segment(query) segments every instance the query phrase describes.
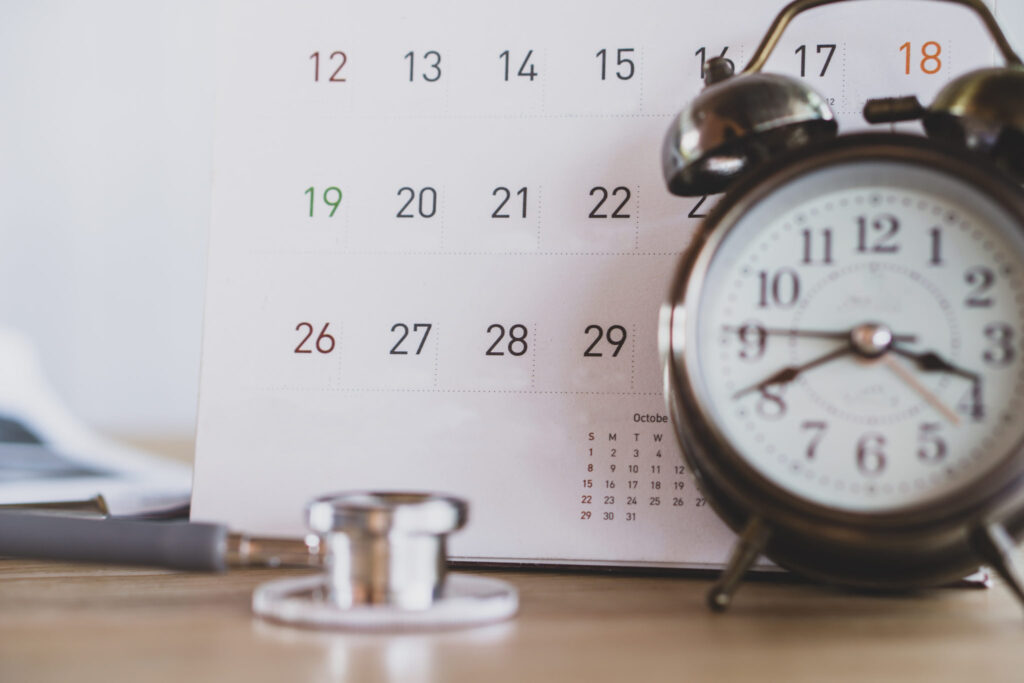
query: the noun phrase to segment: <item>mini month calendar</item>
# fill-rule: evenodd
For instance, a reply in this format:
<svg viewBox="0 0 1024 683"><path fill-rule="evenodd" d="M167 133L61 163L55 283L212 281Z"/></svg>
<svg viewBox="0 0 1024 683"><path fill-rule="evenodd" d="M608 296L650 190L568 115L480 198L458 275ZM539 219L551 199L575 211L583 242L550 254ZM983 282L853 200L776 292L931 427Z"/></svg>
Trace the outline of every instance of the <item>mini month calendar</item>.
<svg viewBox="0 0 1024 683"><path fill-rule="evenodd" d="M469 499L470 524L450 542L453 557L480 562L669 567L715 567L726 558L732 535L706 504L681 457L664 404L657 317L678 259L715 197L677 198L666 192L660 170L661 141L674 115L701 89L703 64L723 55L742 68L783 3L761 0L486 2L477 0L221 2L214 195L192 518L225 522L244 532L296 536L304 533L303 505L313 496L349 489L442 491ZM860 112L867 98L916 94L926 103L955 75L994 63L993 49L980 23L963 7L907 0L829 5L799 17L765 68L807 79L832 104L844 133L865 128Z"/></svg>

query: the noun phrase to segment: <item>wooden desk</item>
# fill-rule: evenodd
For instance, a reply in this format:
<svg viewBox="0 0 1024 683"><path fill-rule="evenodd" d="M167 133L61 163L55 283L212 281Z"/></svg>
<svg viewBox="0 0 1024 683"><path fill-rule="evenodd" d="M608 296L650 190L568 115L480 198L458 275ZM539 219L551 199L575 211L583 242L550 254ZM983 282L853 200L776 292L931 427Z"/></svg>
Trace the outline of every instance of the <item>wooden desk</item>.
<svg viewBox="0 0 1024 683"><path fill-rule="evenodd" d="M683 680L834 681L899 680L948 681L1024 681L1024 615L1005 589L942 589L911 596L888 597L852 595L803 584L758 582L744 586L731 613L711 615L703 606L706 579L541 573L500 573L521 590L521 614L514 621L474 630L422 635L373 635L315 632L273 625L250 615L250 593L258 583L283 574L269 570L250 570L221 575L193 575L145 570L0 560L0 680L5 682L60 681L283 681L464 681L486 683L505 681L676 681Z"/></svg>
<svg viewBox="0 0 1024 683"><path fill-rule="evenodd" d="M280 571L252 570L210 575L0 559L0 683L36 682L261 681L289 683L348 681L455 681L498 683L505 681L614 681L619 683L692 680L823 681L1024 681L1024 614L1005 589L941 589L910 596L870 596L850 594L801 583L757 582L743 586L731 613L711 615L703 605L709 579L527 572L497 574L520 588L521 610L516 620L481 629L424 635L372 635L317 632L272 625L250 615L250 595L256 584L285 575ZM191 440L162 440L136 444L184 460L190 459Z"/></svg>

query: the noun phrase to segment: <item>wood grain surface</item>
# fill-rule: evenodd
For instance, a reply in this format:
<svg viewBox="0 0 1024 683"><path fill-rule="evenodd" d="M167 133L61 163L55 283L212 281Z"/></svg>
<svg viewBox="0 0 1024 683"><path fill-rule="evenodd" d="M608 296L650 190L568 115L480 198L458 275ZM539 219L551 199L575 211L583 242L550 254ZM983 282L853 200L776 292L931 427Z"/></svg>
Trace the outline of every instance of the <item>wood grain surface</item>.
<svg viewBox="0 0 1024 683"><path fill-rule="evenodd" d="M947 588L902 595L869 595L845 592L796 581L755 581L743 586L730 613L713 615L703 605L710 578L529 571L487 573L511 582L520 590L521 610L514 620L485 628L425 634L367 634L311 631L272 624L251 615L251 592L259 583L302 571L244 570L218 575L0 559L0 683L36 682L261 681L286 683L356 681L501 683L507 681L651 682L656 681L1024 681L1024 613L1005 588ZM191 459L190 439L134 439L135 444L180 460Z"/></svg>
<svg viewBox="0 0 1024 683"><path fill-rule="evenodd" d="M709 614L702 602L708 579L538 572L491 573L514 583L522 593L519 617L495 626L446 633L381 635L310 631L270 624L252 616L249 605L252 589L260 582L283 575L280 571L250 569L216 576L0 559L0 681L413 681L675 681L684 680L845 681L886 680L959 681L1024 681L1024 615L1005 589L952 588L895 596L853 594L797 582L755 582L744 586L731 613Z"/></svg>

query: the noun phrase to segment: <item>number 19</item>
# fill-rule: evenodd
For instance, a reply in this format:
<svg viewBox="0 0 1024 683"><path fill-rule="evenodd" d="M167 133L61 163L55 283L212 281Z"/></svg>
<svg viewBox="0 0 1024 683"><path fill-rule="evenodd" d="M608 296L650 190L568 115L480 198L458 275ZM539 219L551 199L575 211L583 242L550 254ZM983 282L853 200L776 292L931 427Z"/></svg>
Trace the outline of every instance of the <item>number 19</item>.
<svg viewBox="0 0 1024 683"><path fill-rule="evenodd" d="M330 212L328 217L334 217L342 199L342 192L338 187L332 186L327 188L323 191L322 198L323 203L330 207ZM303 193L309 196L309 217L314 217L316 202L315 190L314 187L310 187Z"/></svg>

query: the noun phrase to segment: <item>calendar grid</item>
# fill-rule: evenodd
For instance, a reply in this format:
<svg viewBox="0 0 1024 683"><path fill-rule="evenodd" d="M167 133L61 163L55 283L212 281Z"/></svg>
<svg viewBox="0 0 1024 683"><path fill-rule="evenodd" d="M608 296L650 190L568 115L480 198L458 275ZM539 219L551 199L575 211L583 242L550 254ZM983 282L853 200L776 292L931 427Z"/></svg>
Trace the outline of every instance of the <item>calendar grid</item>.
<svg viewBox="0 0 1024 683"><path fill-rule="evenodd" d="M470 498L475 520L453 545L454 556L508 561L656 566L711 566L721 561L732 536L709 510L681 459L662 395L664 379L657 347L658 312L677 262L718 197L677 198L666 192L659 162L661 143L674 117L704 86L701 69L706 60L723 54L741 68L782 3L749 0L614 3L610 0L523 1L498 21L493 4L422 0L383 4L309 0L288 4L225 0L218 44L220 62L213 209L197 448L195 516L266 534L301 535L294 511L324 488L440 489ZM781 41L767 68L800 79L829 99L844 133L866 128L859 114L866 98L917 93L925 103L961 68L993 62L987 39L950 6L910 2L840 4L808 14ZM939 45L942 67L931 74L922 69L923 46ZM272 502L254 509L254 491L279 491Z"/></svg>

